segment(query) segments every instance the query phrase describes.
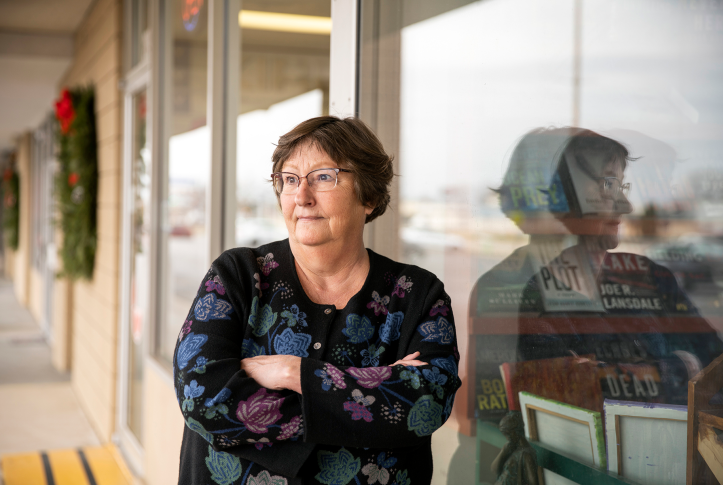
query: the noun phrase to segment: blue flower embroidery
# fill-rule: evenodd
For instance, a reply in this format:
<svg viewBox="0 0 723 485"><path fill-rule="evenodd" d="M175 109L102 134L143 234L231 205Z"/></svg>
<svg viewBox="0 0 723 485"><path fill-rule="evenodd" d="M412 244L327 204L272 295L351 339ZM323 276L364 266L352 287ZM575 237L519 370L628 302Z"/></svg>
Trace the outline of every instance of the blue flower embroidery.
<svg viewBox="0 0 723 485"><path fill-rule="evenodd" d="M429 382L434 383L441 385L445 384L447 380L447 376L443 374L440 374L439 368L433 366L431 370L427 369L423 369L422 372L425 377Z"/></svg>
<svg viewBox="0 0 723 485"><path fill-rule="evenodd" d="M213 436L210 432L206 431L204 427L199 422L194 419L189 417L186 422L187 427L193 431L196 432L208 442L211 443L213 442Z"/></svg>
<svg viewBox="0 0 723 485"><path fill-rule="evenodd" d="M366 348L360 352L363 357L362 362L362 367L375 367L379 365L379 357L385 350L383 346L380 346L378 349L374 344L370 345L368 351Z"/></svg>
<svg viewBox="0 0 723 485"><path fill-rule="evenodd" d="M431 360L431 364L445 370L449 373L454 376L458 376L458 370L457 365L453 357L450 356L445 358L436 358Z"/></svg>
<svg viewBox="0 0 723 485"><path fill-rule="evenodd" d="M192 380L190 385L184 385L184 397L189 398L195 398L201 396L205 390L205 386L199 386L196 380Z"/></svg>
<svg viewBox="0 0 723 485"><path fill-rule="evenodd" d="M277 354L286 355L294 355L300 357L308 357L308 348L311 343L311 336L307 334L301 333L295 334L290 328L286 328L283 332L274 339L274 348Z"/></svg>
<svg viewBox="0 0 723 485"><path fill-rule="evenodd" d="M454 340L454 329L451 323L445 318L440 316L434 321L430 321L420 324L417 328L418 332L425 337L422 341L429 342L434 342L445 345L452 344Z"/></svg>
<svg viewBox="0 0 723 485"><path fill-rule="evenodd" d="M221 403L227 400L231 395L231 391L227 388L223 388L214 398L210 398L206 400L205 405L206 407L216 404Z"/></svg>
<svg viewBox="0 0 723 485"><path fill-rule="evenodd" d="M438 398L442 399L444 395L444 391L442 387L447 381L447 376L443 374L440 374L439 368L433 366L432 370L427 369L423 369L423 374L430 383L430 389L436 392Z"/></svg>
<svg viewBox="0 0 723 485"><path fill-rule="evenodd" d="M331 388L333 384L333 380L332 379L325 370L321 369L317 369L314 373L318 377L322 378L322 389L326 391L327 391Z"/></svg>
<svg viewBox="0 0 723 485"><path fill-rule="evenodd" d="M200 334L196 335L192 332L179 344L176 359L179 369L182 370L187 366L189 361L201 351L201 347L205 344L208 339L208 335Z"/></svg>
<svg viewBox="0 0 723 485"><path fill-rule="evenodd" d="M366 341L372 337L375 330L367 316L360 317L358 314L351 314L347 316L346 323L346 327L342 331L343 334L348 337L348 342L356 344Z"/></svg>
<svg viewBox="0 0 723 485"><path fill-rule="evenodd" d="M259 310L259 301L258 297L253 297L251 310L248 322L253 329L252 334L258 337L266 335L271 327L274 325L278 317L278 313L273 312L270 305L266 304Z"/></svg>
<svg viewBox="0 0 723 485"><path fill-rule="evenodd" d="M223 402L227 400L231 396L231 392L228 388L224 388L213 398L207 398L204 403L204 406L208 408L204 415L205 419L211 419L216 416L217 412L224 415L228 413L228 408Z"/></svg>
<svg viewBox="0 0 723 485"><path fill-rule="evenodd" d="M251 339L245 339L242 344L242 358L248 358L257 356L261 355L265 355L265 348L259 345Z"/></svg>
<svg viewBox="0 0 723 485"><path fill-rule="evenodd" d="M388 344L399 339L400 337L400 328L404 318L404 313L400 311L399 312L389 313L387 315L385 323L380 327L379 336L382 341Z"/></svg>
<svg viewBox="0 0 723 485"><path fill-rule="evenodd" d="M407 420L408 427L410 431L414 431L416 435L421 437L430 435L441 426L441 417L443 410L441 406L434 400L432 395L424 395L417 400L409 414Z"/></svg>
<svg viewBox="0 0 723 485"><path fill-rule="evenodd" d="M397 472L395 484L396 482L396 485L410 485L411 481L408 477L408 472L406 469L402 471L401 470Z"/></svg>
<svg viewBox="0 0 723 485"><path fill-rule="evenodd" d="M320 450L317 455L318 463L321 472L314 477L320 482L327 485L345 485L352 481L361 468L360 459L354 458L352 454L343 447L336 453Z"/></svg>
<svg viewBox="0 0 723 485"><path fill-rule="evenodd" d="M206 465L211 473L211 479L219 485L232 485L236 480L240 478L242 472L242 468L239 457L223 452L216 452L210 445L208 448L208 455L205 460Z"/></svg>
<svg viewBox="0 0 723 485"><path fill-rule="evenodd" d="M400 372L400 378L404 380L409 380L411 385L414 389L418 389L421 384L420 379L420 375L419 371L416 367L412 366L406 366L404 370Z"/></svg>
<svg viewBox="0 0 723 485"><path fill-rule="evenodd" d="M226 320L231 319L229 315L233 310L232 304L224 300L218 299L214 293L210 293L198 300L194 308L194 315L198 321L207 321L211 319L220 320Z"/></svg>
<svg viewBox="0 0 723 485"><path fill-rule="evenodd" d="M298 305L294 304L289 310L285 310L281 313L281 317L286 319L288 327L293 327L298 323L302 326L307 327L306 317L307 317L306 313L300 311Z"/></svg>

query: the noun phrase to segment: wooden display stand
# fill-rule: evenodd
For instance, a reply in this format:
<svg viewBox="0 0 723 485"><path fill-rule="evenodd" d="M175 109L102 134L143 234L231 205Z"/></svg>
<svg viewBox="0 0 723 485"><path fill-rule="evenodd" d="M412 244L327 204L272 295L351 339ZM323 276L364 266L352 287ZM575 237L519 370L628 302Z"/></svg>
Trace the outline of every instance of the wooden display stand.
<svg viewBox="0 0 723 485"><path fill-rule="evenodd" d="M687 447L687 468L686 485L714 485L723 482L723 392L719 394L723 387L723 354L689 381L688 388L688 415L687 428L688 432ZM711 400L714 396L718 397L712 404Z"/></svg>

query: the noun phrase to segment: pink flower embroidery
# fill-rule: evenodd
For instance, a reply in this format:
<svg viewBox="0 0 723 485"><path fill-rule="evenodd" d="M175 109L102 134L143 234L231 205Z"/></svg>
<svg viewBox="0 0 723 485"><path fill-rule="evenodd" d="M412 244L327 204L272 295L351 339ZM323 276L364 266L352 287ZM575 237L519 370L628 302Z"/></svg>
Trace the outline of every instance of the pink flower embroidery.
<svg viewBox="0 0 723 485"><path fill-rule="evenodd" d="M430 316L434 316L440 313L444 316L447 316L447 311L448 313L449 308L445 305L443 300L438 300L433 306L431 310L430 311Z"/></svg>
<svg viewBox="0 0 723 485"><path fill-rule="evenodd" d="M257 258L257 263L262 272L267 277L271 271L271 270L279 266L279 264L273 260L273 253L269 253L263 257Z"/></svg>
<svg viewBox="0 0 723 485"><path fill-rule="evenodd" d="M356 378L357 378L357 383L361 386L369 389L376 388L381 385L384 381L390 377L392 373L392 368L387 366L382 367L375 367L359 368L351 367L347 369L348 373Z"/></svg>
<svg viewBox="0 0 723 485"><path fill-rule="evenodd" d="M213 280L208 280L205 284L207 292L216 291L220 295L225 295L225 289L218 276L214 276Z"/></svg>
<svg viewBox="0 0 723 485"><path fill-rule="evenodd" d="M301 416L295 416L287 423L281 424L281 432L277 439L280 441L288 439L292 437L299 432L302 422Z"/></svg>
<svg viewBox="0 0 723 485"><path fill-rule="evenodd" d="M405 296L406 292L410 291L413 284L411 280L408 282L406 276L401 276L396 283L392 295L396 295L402 298Z"/></svg>
<svg viewBox="0 0 723 485"><path fill-rule="evenodd" d="M179 342L191 331L191 327L192 321L190 320L186 320L179 334L178 338Z"/></svg>
<svg viewBox="0 0 723 485"><path fill-rule="evenodd" d="M257 450L261 450L264 446L272 446L272 444L269 440L268 438L264 437L259 440L258 441L253 439L247 439L247 442L254 444Z"/></svg>
<svg viewBox="0 0 723 485"><path fill-rule="evenodd" d="M261 282L259 273L255 273L254 275L254 279L256 280L255 286L259 291L259 297L261 297L263 293L263 290L267 289L269 287L269 283Z"/></svg>
<svg viewBox="0 0 723 485"><path fill-rule="evenodd" d="M351 416L353 420L358 420L362 419L370 423L373 419L371 412L363 405L357 402L346 401L343 406L345 411L352 412Z"/></svg>
<svg viewBox="0 0 723 485"><path fill-rule="evenodd" d="M266 388L261 388L246 401L239 402L236 414L239 420L245 424L247 429L253 433L262 434L268 432L268 426L279 420L282 416L279 410L285 399L274 393L268 394Z"/></svg>
<svg viewBox="0 0 723 485"><path fill-rule="evenodd" d="M346 389L346 383L344 382L343 373L339 369L334 366L326 363L324 367L328 376L332 381L335 387L339 389Z"/></svg>
<svg viewBox="0 0 723 485"><path fill-rule="evenodd" d="M367 308L373 309L376 316L377 316L381 313L385 315L388 313L386 306L390 301L390 297L386 296L380 297L377 291L373 291L372 294L373 301L372 301L367 304Z"/></svg>

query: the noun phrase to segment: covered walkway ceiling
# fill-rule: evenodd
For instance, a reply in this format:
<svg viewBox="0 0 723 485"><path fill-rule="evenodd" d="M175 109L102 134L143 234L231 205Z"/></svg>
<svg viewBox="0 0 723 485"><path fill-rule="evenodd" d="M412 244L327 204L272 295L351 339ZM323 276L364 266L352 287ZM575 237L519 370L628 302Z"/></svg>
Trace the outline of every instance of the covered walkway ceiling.
<svg viewBox="0 0 723 485"><path fill-rule="evenodd" d="M93 0L0 0L0 152L12 148L14 138L27 130L35 129L51 110L53 101L57 93L58 83L70 63L73 52L73 35Z"/></svg>

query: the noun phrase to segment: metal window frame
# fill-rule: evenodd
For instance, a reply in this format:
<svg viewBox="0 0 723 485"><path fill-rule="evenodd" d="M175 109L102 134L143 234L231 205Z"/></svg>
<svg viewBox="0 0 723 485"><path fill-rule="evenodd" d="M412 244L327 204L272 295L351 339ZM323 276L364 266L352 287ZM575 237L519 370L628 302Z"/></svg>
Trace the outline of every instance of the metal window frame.
<svg viewBox="0 0 723 485"><path fill-rule="evenodd" d="M151 149L152 165L151 182L156 183L155 126L157 122L155 97L154 63L157 59L155 48L158 44L157 38L152 36L149 48L149 58L143 59L130 70L130 45L133 40L130 25L133 13L131 0L127 0L124 5L123 51L125 75L117 85L123 96L123 112L121 205L119 266L120 270L119 301L117 335L119 345L117 362L118 372L115 420L116 428L112 440L119 446L120 450L130 467L137 476L143 476L145 455L143 445L127 425L129 389L128 371L130 343L129 339L130 321L130 263L132 255L131 226L133 204L132 181L132 158L134 129L133 118L133 100L136 95L145 90L147 103L147 143ZM148 29L152 33L158 32L158 8L159 0L150 0L148 3L149 17ZM153 331L152 324L143 328L143 340L147 343L143 349L143 360L144 371L151 344ZM155 256L155 229L156 219L153 208L156 204L153 186L151 205L151 262ZM151 322L156 311L152 298L146 321ZM148 269L152 287L154 287L155 272L152 266Z"/></svg>
<svg viewBox="0 0 723 485"><path fill-rule="evenodd" d="M236 13L241 10L242 0L208 0L208 13L207 123L210 133L210 170L206 201L207 261L208 265L225 250L235 246L236 178L236 108L239 102L240 52L240 30ZM167 245L168 227L165 203L168 196L168 143L170 127L165 121L171 118L171 91L163 88L165 81L172 69L172 34L166 24L169 17L172 0L151 0L149 23L152 35L148 67L136 66L129 73L126 79L131 80L134 73L147 68L150 72L148 97L151 152L154 162L151 224L152 228L151 285L158 293L153 298L150 319L152 328L148 340L148 354L154 365L166 370L167 375L171 375L171 365L159 352L161 326L159 316L166 305L163 280L168 268L168 256L164 249ZM330 0L332 9L329 112L338 116L355 116L358 112L358 68L359 0Z"/></svg>

